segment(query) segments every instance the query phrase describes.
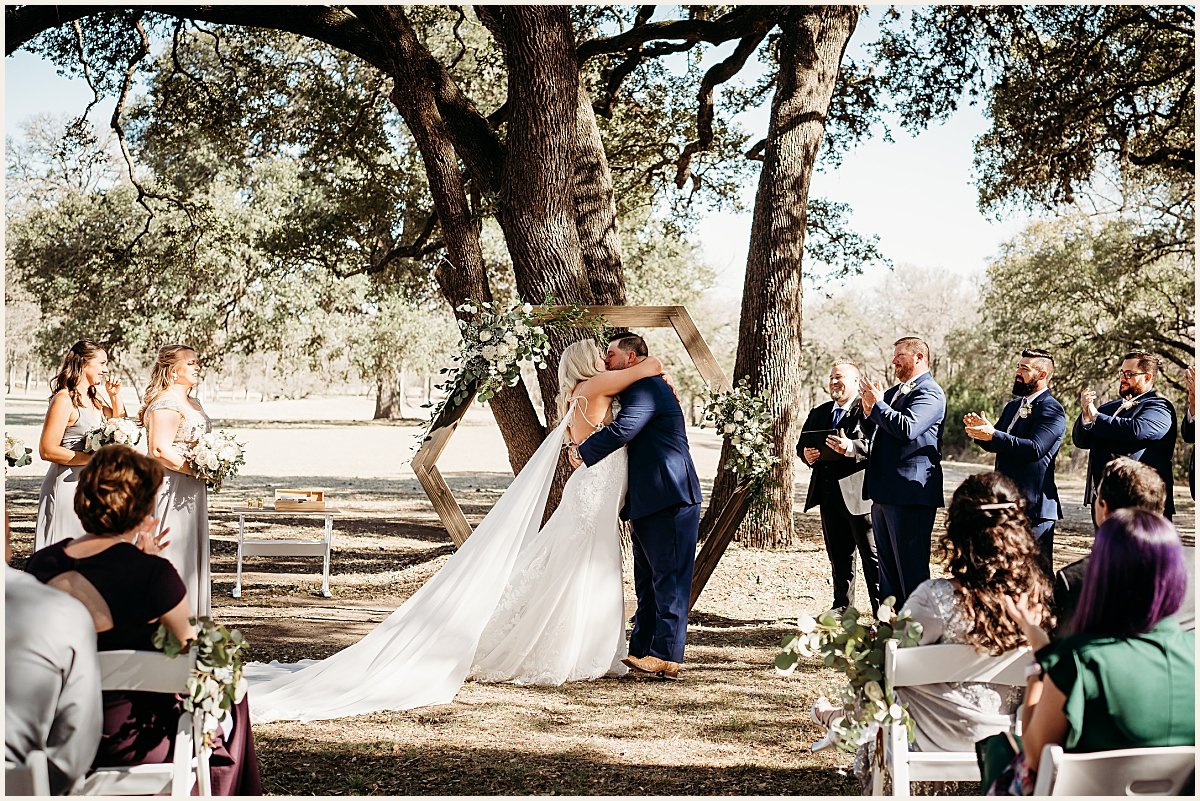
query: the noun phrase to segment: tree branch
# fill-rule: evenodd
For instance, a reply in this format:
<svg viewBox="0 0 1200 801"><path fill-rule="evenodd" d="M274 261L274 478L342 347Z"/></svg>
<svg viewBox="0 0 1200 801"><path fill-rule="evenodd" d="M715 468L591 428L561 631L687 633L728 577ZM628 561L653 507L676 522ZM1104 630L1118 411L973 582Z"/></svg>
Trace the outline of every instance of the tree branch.
<svg viewBox="0 0 1200 801"><path fill-rule="evenodd" d="M577 46L576 54L581 64L596 55L623 52L652 41L665 39L680 40L693 44L704 42L718 44L748 35L766 19L774 21L779 8L768 6L739 6L715 20L692 19L684 20L672 20L635 26L629 30L617 35L588 40Z"/></svg>
<svg viewBox="0 0 1200 801"><path fill-rule="evenodd" d="M761 20L754 30L739 42L733 54L710 69L703 78L698 98L697 129L697 139L686 145L678 161L675 181L677 188L682 188L688 179L693 155L710 147L713 141L714 93L716 86L727 81L739 72L749 58L765 38L767 33L774 22L773 18Z"/></svg>

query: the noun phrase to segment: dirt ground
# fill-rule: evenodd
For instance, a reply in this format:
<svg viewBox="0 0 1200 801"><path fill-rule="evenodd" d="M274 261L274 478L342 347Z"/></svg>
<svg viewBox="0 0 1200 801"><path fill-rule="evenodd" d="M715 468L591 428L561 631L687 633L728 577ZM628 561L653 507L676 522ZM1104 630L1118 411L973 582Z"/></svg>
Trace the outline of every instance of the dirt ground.
<svg viewBox="0 0 1200 801"><path fill-rule="evenodd" d="M821 734L807 714L815 695L836 691L838 675L813 661L788 678L775 677L770 663L798 611L820 612L831 601L828 568L816 515L798 512L796 544L770 553L731 546L705 589L690 620L684 682L672 683L627 678L546 688L467 684L451 705L307 724L277 723L254 727L266 791L282 795L494 795L559 794L620 795L857 795L847 755L807 749ZM248 635L254 660L322 658L359 639L413 592L448 559L454 549L406 463L415 445L416 423L369 423L371 401L360 397L248 404L209 403L218 427L236 432L247 444L247 463L240 476L211 500L214 616ZM247 558L241 599L232 599L238 518L227 510L253 496L268 497L279 487L323 487L344 513L336 522L330 600L320 596L320 558ZM502 442L485 409L474 409L438 464L472 524L477 523L511 479ZM38 489L46 465L37 462L7 475L5 498L13 520L14 565L19 567L30 552ZM1091 530L1079 477L1064 476L1058 481L1068 510L1056 537L1056 562L1062 566L1088 552ZM35 448L45 400L8 397L4 428ZM283 515L246 525L254 536L311 538L316 520ZM715 472L719 440L710 431L692 430L688 433L706 492ZM1177 523L1189 544L1194 542L1194 507L1185 485L1176 493ZM987 466L946 462L947 496L967 474ZM808 473L802 469L796 499L803 499ZM627 578L626 597L631 610L634 594Z"/></svg>

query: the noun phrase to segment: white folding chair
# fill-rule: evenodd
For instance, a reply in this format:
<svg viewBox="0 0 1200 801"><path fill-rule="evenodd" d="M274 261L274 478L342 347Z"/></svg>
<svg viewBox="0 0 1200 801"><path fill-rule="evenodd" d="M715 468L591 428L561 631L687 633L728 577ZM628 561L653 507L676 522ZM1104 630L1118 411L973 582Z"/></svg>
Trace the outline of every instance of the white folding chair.
<svg viewBox="0 0 1200 801"><path fill-rule="evenodd" d="M188 796L196 784L201 796L211 796L211 784L207 754L202 747L201 721L185 711L177 724L172 762L121 767L107 767L94 769L85 779L81 791L82 795L155 795L170 791L171 796ZM98 652L104 691L135 691L174 694L187 694L187 682L195 663L195 654L184 654L172 659L159 652L122 650Z"/></svg>
<svg viewBox="0 0 1200 801"><path fill-rule="evenodd" d="M5 781L4 792L5 796L51 796L49 781L47 756L45 751L36 750L27 754L23 764L16 764L6 761L5 766Z"/></svg>
<svg viewBox="0 0 1200 801"><path fill-rule="evenodd" d="M1060 745L1046 744L1042 752L1034 792L1034 796L1157 795L1178 795L1196 766L1196 746L1137 748L1085 753L1064 753Z"/></svg>
<svg viewBox="0 0 1200 801"><path fill-rule="evenodd" d="M1029 648L1021 648L996 657L979 653L972 646L959 644L940 644L902 648L892 639L885 646L885 682L892 688L940 683L979 682L1015 686L1025 686L1024 670L1031 660ZM883 770L873 769L872 795L883 795L885 773L892 776L893 796L909 797L911 781L981 781L976 751L948 752L910 751L906 728L902 725L884 726Z"/></svg>

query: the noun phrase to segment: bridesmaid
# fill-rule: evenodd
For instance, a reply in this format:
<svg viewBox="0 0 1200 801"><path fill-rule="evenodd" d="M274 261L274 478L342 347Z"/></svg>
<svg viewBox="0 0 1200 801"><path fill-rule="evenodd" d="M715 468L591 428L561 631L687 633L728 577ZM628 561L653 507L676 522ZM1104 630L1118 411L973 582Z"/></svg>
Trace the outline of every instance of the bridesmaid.
<svg viewBox="0 0 1200 801"><path fill-rule="evenodd" d="M60 369L50 383L51 395L39 442L39 456L51 464L41 486L35 536L34 551L67 538L78 538L85 534L73 507L79 471L92 456L82 450L85 436L104 422L105 418L126 416L119 397L120 380L108 378L108 355L98 343L85 339L75 343L64 355ZM102 383L106 399L98 389Z"/></svg>
<svg viewBox="0 0 1200 801"><path fill-rule="evenodd" d="M192 613L205 617L211 614L211 600L208 507L206 484L195 477L185 457L187 449L203 434L211 430L211 422L198 401L189 395L200 381L200 362L194 349L186 345L179 344L162 347L158 352L140 414L140 421L146 426L148 455L164 466L164 477L156 503L155 517L159 519L159 531L171 530L161 553L176 569L183 580L193 607Z"/></svg>

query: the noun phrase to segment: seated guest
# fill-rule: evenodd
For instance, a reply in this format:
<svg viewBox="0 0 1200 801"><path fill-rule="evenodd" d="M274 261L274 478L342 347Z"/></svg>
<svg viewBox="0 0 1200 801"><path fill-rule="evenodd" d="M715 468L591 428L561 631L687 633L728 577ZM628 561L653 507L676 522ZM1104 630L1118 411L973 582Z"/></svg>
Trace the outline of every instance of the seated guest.
<svg viewBox="0 0 1200 801"><path fill-rule="evenodd" d="M58 794L69 794L92 765L101 733L100 673L96 658L96 640L91 618L80 602L62 592L47 587L30 576L5 565L5 733L6 762L23 763L31 751L46 751L51 792ZM9 559L7 510L5 517L6 563Z"/></svg>
<svg viewBox="0 0 1200 801"><path fill-rule="evenodd" d="M1049 581L1040 566L1040 549L1029 528L1023 493L1010 479L994 471L970 476L956 489L949 508L946 533L940 539L947 578L929 579L916 588L904 606L922 626L921 645L940 643L970 644L978 651L998 655L1027 644L1018 626L1007 613L1003 602L1013 587L1046 605L1050 596ZM1022 696L1018 688L978 682L965 682L897 688L896 694L915 722L914 751L972 751L976 741L1008 729ZM814 716L828 725L840 709L819 698ZM861 749L854 765L862 780L871 756ZM1049 623L1049 613L1043 611L1042 624Z"/></svg>
<svg viewBox="0 0 1200 801"><path fill-rule="evenodd" d="M1138 509L1122 509L1112 513L1098 529L1076 616L1076 634L1051 643L1041 624L1045 617L1041 604L1018 592L1005 604L1035 649L1035 666L1030 670L1023 719L1023 751L992 791L1007 794L1031 794L1044 745L1057 743L1067 752L1092 752L1128 748L1195 745L1195 633L1181 628L1174 614L1187 590L1182 548L1176 528L1160 514Z"/></svg>
<svg viewBox="0 0 1200 801"><path fill-rule="evenodd" d="M1137 508L1159 513L1163 513L1166 490L1166 486L1153 468L1125 457L1118 457L1107 464L1102 476L1093 508L1094 519L1097 526L1103 523L1111 513L1123 508ZM1058 622L1054 635L1058 639L1072 633L1073 620L1086 574L1089 556L1066 566L1056 574L1054 592L1055 611ZM1195 566L1195 547L1184 547L1184 560L1188 581L1188 589L1176 617L1185 629L1195 629L1195 606L1193 594Z"/></svg>
<svg viewBox="0 0 1200 801"><path fill-rule="evenodd" d="M156 462L123 445L108 445L97 452L81 472L73 505L87 535L58 542L34 553L25 569L39 579L78 598L91 614L99 651L126 649L154 651L152 638L160 622L183 643L196 635L189 619L189 602L182 580L168 561L158 555L170 532L154 537L158 520L151 516L163 472ZM95 763L97 767L157 763L170 761L175 727L180 713L179 700L162 694L131 692L105 692L103 731ZM211 760L213 792L218 795L262 794L250 727L246 699L235 707L231 735L219 731Z"/></svg>

